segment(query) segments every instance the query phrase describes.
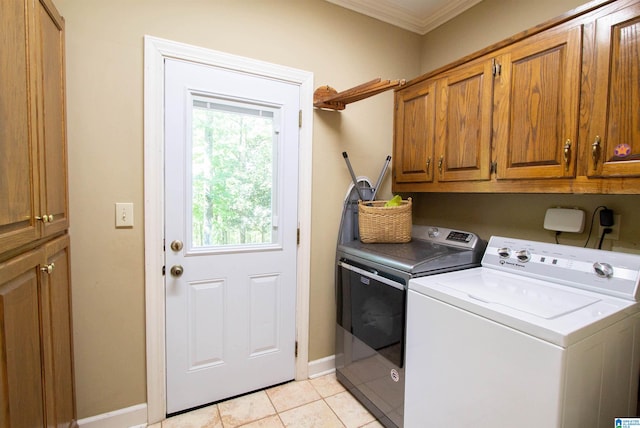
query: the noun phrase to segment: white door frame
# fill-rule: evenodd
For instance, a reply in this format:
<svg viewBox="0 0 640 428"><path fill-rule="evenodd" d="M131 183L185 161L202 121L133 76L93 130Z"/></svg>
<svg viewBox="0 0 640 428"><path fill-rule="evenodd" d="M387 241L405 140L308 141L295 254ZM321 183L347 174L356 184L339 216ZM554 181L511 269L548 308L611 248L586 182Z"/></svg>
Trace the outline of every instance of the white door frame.
<svg viewBox="0 0 640 428"><path fill-rule="evenodd" d="M145 236L145 303L146 311L147 423L156 423L166 418L165 309L164 277L162 273L164 262L164 64L165 58L174 58L267 77L300 85L300 106L303 118L299 136L298 226L301 231L297 254L296 339L298 346L295 371L295 379L306 379L308 375L308 352L311 216L312 129L313 73L149 36L144 37L144 182Z"/></svg>

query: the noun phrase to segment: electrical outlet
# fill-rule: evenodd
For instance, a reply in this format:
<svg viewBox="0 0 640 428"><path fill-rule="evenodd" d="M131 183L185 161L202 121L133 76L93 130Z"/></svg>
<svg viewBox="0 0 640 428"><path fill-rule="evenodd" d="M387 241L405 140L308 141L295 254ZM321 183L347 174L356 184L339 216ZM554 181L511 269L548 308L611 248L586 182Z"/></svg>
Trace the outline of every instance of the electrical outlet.
<svg viewBox="0 0 640 428"><path fill-rule="evenodd" d="M612 229L612 232L605 235L603 239L615 240L619 240L620 232L621 214L614 214L614 224L608 228ZM599 227L598 237L602 236L603 229L606 227L600 226Z"/></svg>

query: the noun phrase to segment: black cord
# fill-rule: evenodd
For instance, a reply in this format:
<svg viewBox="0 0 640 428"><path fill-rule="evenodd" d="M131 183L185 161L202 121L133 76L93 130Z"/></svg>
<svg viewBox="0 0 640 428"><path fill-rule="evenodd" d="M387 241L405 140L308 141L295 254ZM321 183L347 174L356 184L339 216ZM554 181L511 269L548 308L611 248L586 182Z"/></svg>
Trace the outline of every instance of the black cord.
<svg viewBox="0 0 640 428"><path fill-rule="evenodd" d="M591 235L593 230L594 220L597 212L601 209L607 209L607 207L605 206L598 206L593 212L590 226L588 234L587 239L583 247L586 248L590 239L591 239ZM604 239L604 233L600 240L599 249L602 244L602 240Z"/></svg>
<svg viewBox="0 0 640 428"><path fill-rule="evenodd" d="M561 233L561 231L556 231L555 236L555 243L558 244L559 244L559 239L558 239Z"/></svg>
<svg viewBox="0 0 640 428"><path fill-rule="evenodd" d="M605 235L612 232L612 229L608 228L604 228L602 234L600 238L599 243L597 248L600 249L601 249L602 245Z"/></svg>

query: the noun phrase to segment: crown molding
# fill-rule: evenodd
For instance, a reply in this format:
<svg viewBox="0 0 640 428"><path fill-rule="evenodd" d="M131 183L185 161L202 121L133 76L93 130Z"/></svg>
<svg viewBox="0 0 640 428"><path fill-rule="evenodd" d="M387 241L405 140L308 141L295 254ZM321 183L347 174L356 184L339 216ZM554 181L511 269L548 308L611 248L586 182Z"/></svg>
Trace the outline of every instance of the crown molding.
<svg viewBox="0 0 640 428"><path fill-rule="evenodd" d="M391 0L377 0L373 2L369 0L326 0L326 1L368 16L418 34L423 35L441 25L475 5L483 0L457 0L453 1L443 0L430 0L431 5L426 7L424 0L417 2L406 1L402 2Z"/></svg>

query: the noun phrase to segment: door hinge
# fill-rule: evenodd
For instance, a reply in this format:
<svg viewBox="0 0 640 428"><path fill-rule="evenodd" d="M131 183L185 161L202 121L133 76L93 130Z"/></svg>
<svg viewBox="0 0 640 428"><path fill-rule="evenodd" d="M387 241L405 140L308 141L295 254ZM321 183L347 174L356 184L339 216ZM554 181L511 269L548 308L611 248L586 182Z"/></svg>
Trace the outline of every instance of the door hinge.
<svg viewBox="0 0 640 428"><path fill-rule="evenodd" d="M294 356L297 357L298 357L298 343L296 340L295 345Z"/></svg>
<svg viewBox="0 0 640 428"><path fill-rule="evenodd" d="M500 76L501 74L501 64L499 63L494 59L492 61L492 72L494 77L496 76Z"/></svg>
<svg viewBox="0 0 640 428"><path fill-rule="evenodd" d="M299 110L299 118L298 116L299 122L299 128L303 127L302 126L302 110Z"/></svg>
<svg viewBox="0 0 640 428"><path fill-rule="evenodd" d="M301 244L300 243L300 229L298 226L297 231L297 245Z"/></svg>
<svg viewBox="0 0 640 428"><path fill-rule="evenodd" d="M166 268L164 265L162 268L162 275L165 276L166 272Z"/></svg>

